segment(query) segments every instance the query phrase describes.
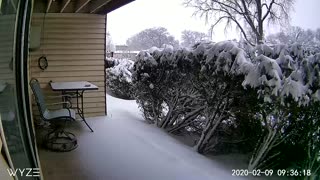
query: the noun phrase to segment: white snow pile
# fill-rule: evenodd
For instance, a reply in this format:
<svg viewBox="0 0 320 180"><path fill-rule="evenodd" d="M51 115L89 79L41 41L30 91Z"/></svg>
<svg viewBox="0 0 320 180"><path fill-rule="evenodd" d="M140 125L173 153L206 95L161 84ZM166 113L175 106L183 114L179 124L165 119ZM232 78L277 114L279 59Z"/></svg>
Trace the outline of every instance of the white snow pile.
<svg viewBox="0 0 320 180"><path fill-rule="evenodd" d="M106 71L109 76L108 77L115 79L120 78L119 80L121 81L132 82L132 73L131 71L133 67L134 63L132 60L127 59L123 59L121 60L115 60L115 66L111 68L108 68Z"/></svg>
<svg viewBox="0 0 320 180"><path fill-rule="evenodd" d="M157 48L153 48L148 51L143 51L138 54L136 65L143 69L145 65L150 66L156 66L160 63L166 62L173 63L179 63L182 58L186 62L199 62L201 65L201 71L209 71L215 73L221 73L225 75L232 76L242 75L244 78L242 84L244 88L250 87L256 89L262 99L269 102L275 98L280 98L282 103L285 98L290 98L302 105L307 105L311 100L320 101L320 81L319 72L320 54L306 55L302 46L298 44L286 45L280 45L270 46L263 44L250 49L244 49L245 46L233 41L224 41L217 43L201 43L192 49L184 49L174 50L170 47L166 47L161 49Z"/></svg>
<svg viewBox="0 0 320 180"><path fill-rule="evenodd" d="M206 43L206 48L200 47L204 44L200 44L194 51L195 55L200 57L200 53L203 53L205 58L205 65L209 65L209 69L212 68L214 69L214 73L222 73L232 75L230 74L238 75L242 74L246 74L251 70L253 66L252 62L248 59L246 54L245 54L244 50L240 49L236 43L237 42L229 41L225 41L214 44L210 44Z"/></svg>
<svg viewBox="0 0 320 180"><path fill-rule="evenodd" d="M259 94L263 97L265 101L271 101L271 96L280 98L282 103L288 96L301 105L307 105L311 100L318 101L320 100L315 91L320 87L314 83L314 80L318 80L320 76L316 73L318 70L320 57L319 54L308 56L304 56L304 52L303 47L297 44L290 45L292 46L280 45L270 48L266 48L266 45L261 45L262 47L257 51L255 59L254 67L245 77L243 84L243 86L249 86L259 89Z"/></svg>
<svg viewBox="0 0 320 180"><path fill-rule="evenodd" d="M149 51L142 51L136 56L136 60L137 59L141 61L138 61L143 63L142 66L145 65L152 65L150 66L154 65L154 66L158 65L158 64L154 58L151 54L152 53L154 53L158 51L158 49L154 47L155 48L150 49L150 51L151 53L147 52Z"/></svg>
<svg viewBox="0 0 320 180"><path fill-rule="evenodd" d="M115 66L106 69L106 74L107 80L106 78L106 83L108 90L118 97L123 98L129 98L129 99L133 98L133 94L132 75L132 71L134 63L134 62L128 59L124 59L116 61L115 62Z"/></svg>

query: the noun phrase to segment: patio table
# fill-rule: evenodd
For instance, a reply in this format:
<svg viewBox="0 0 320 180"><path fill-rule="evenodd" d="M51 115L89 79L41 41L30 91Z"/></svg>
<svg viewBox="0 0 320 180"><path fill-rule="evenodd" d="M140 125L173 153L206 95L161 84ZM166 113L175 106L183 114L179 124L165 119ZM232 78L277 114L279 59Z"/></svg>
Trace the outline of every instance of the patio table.
<svg viewBox="0 0 320 180"><path fill-rule="evenodd" d="M81 118L92 132L94 132L87 122L85 118L85 115L83 105L83 95L85 91L90 90L98 90L98 87L95 85L86 81L79 81L75 82L50 82L50 85L53 91L61 91L62 93L62 95L64 95L68 93L75 93L76 102L77 106L76 108L78 113ZM80 106L79 100L80 98L81 104Z"/></svg>

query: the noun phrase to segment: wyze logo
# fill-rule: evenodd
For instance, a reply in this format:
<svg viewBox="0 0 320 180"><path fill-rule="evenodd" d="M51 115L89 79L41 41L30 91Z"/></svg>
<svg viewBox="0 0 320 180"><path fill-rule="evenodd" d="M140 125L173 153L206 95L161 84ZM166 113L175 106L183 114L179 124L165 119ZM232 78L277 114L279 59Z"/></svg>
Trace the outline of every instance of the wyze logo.
<svg viewBox="0 0 320 180"><path fill-rule="evenodd" d="M21 175L19 176L23 177L39 177L40 175L40 168L20 168L14 169L16 170L9 168L11 169L7 169L8 172L11 177L13 176L13 177Z"/></svg>

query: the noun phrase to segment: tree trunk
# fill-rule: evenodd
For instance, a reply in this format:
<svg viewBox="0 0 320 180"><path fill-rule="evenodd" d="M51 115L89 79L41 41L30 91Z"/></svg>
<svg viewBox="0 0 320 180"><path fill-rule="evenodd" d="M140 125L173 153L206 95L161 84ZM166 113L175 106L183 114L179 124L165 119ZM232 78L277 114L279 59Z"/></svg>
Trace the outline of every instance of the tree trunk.
<svg viewBox="0 0 320 180"><path fill-rule="evenodd" d="M186 127L191 124L194 119L198 116L198 114L194 114L196 115L191 116L187 119L185 119L184 118L183 123L181 123L177 125L176 125L172 128L167 131L170 133L174 133L174 132Z"/></svg>
<svg viewBox="0 0 320 180"><path fill-rule="evenodd" d="M197 145L193 148L195 148L197 152L202 153L200 154L204 153L209 144L210 140L212 137L217 128L220 123L222 119L222 117L221 116L216 119L212 119L211 121L205 129L202 134L199 141L198 140Z"/></svg>
<svg viewBox="0 0 320 180"><path fill-rule="evenodd" d="M191 123L199 114L204 108L204 106L200 107L192 111L185 115L185 118L180 122L170 129L168 131L171 133L185 127Z"/></svg>
<svg viewBox="0 0 320 180"><path fill-rule="evenodd" d="M164 129L166 128L171 119L171 118L173 111L173 106L168 104L169 110L167 114L164 118L160 123L160 127Z"/></svg>
<svg viewBox="0 0 320 180"><path fill-rule="evenodd" d="M152 105L153 116L154 116L157 127L160 127L160 124L161 122L159 118L159 111L158 113L159 107L159 102L157 102L156 105Z"/></svg>
<svg viewBox="0 0 320 180"><path fill-rule="evenodd" d="M205 129L203 131L199 140L195 146L194 148L197 152L202 153L204 149L202 148L206 145L204 145L205 143L204 141L210 129L212 123L210 122L209 122ZM211 119L210 121L212 121Z"/></svg>
<svg viewBox="0 0 320 180"><path fill-rule="evenodd" d="M172 128L174 124L178 118L179 114L179 112L176 112L172 117L170 120L169 124L168 122L168 127Z"/></svg>
<svg viewBox="0 0 320 180"><path fill-rule="evenodd" d="M263 29L263 25L262 23L260 27L259 25L259 34L257 34L257 44L264 44L264 40Z"/></svg>
<svg viewBox="0 0 320 180"><path fill-rule="evenodd" d="M262 8L262 5L261 0L256 0L257 10L257 15L258 17L257 22L258 20L258 25L257 29L258 33L256 34L257 38L256 36L257 40L257 44L263 44L264 39L263 26Z"/></svg>
<svg viewBox="0 0 320 180"><path fill-rule="evenodd" d="M278 133L277 130L269 130L267 137L264 140L261 144L260 144L258 149L254 151L254 153L251 158L248 166L248 170L251 171L259 167L260 166L262 161L265 157L272 147L272 145L275 141L276 134Z"/></svg>
<svg viewBox="0 0 320 180"><path fill-rule="evenodd" d="M223 113L224 113L229 104L229 97L225 98L223 98L216 104L218 104L215 108L214 112L208 113L207 111L208 122L206 125L206 127L202 133L202 134L197 144L194 148L195 148L197 152L202 153L204 153L207 146L210 140L210 139L218 126L224 117Z"/></svg>

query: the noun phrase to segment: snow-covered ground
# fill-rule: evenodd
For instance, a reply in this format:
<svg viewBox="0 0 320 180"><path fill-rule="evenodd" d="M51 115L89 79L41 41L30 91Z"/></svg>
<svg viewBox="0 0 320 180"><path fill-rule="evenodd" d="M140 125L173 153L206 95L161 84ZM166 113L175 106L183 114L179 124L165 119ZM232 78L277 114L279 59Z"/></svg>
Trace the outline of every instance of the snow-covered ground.
<svg viewBox="0 0 320 180"><path fill-rule="evenodd" d="M243 167L243 165L235 164L242 160L241 156L225 158L227 156L217 156L217 160L213 160L197 153L190 147L183 144L165 132L158 128L146 123L143 119L135 101L122 100L111 96L107 96L108 115L110 118L110 126L118 127L118 131L113 135L112 139L106 139L106 143L110 143L111 147L117 146L120 148L113 148L117 152L112 152L112 147L109 153L115 154L112 157L119 160L113 165L123 172L117 174L117 179L123 179L150 180L154 179L165 180L202 180L225 179L239 179L239 177L232 177L232 168Z"/></svg>
<svg viewBox="0 0 320 180"><path fill-rule="evenodd" d="M71 179L86 180L192 180L206 180L253 179L246 177L236 177L232 176L232 169L237 168L246 168L245 159L240 155L234 155L207 157L196 153L193 149L162 130L152 125L145 123L135 101L118 99L108 95L107 100L108 117L87 118L88 122L94 130L94 133L90 132L83 122L76 122L69 127L68 131L72 132L77 136L79 147L71 152L62 153L58 153L39 148L39 152L43 174L46 180L67 180Z"/></svg>

